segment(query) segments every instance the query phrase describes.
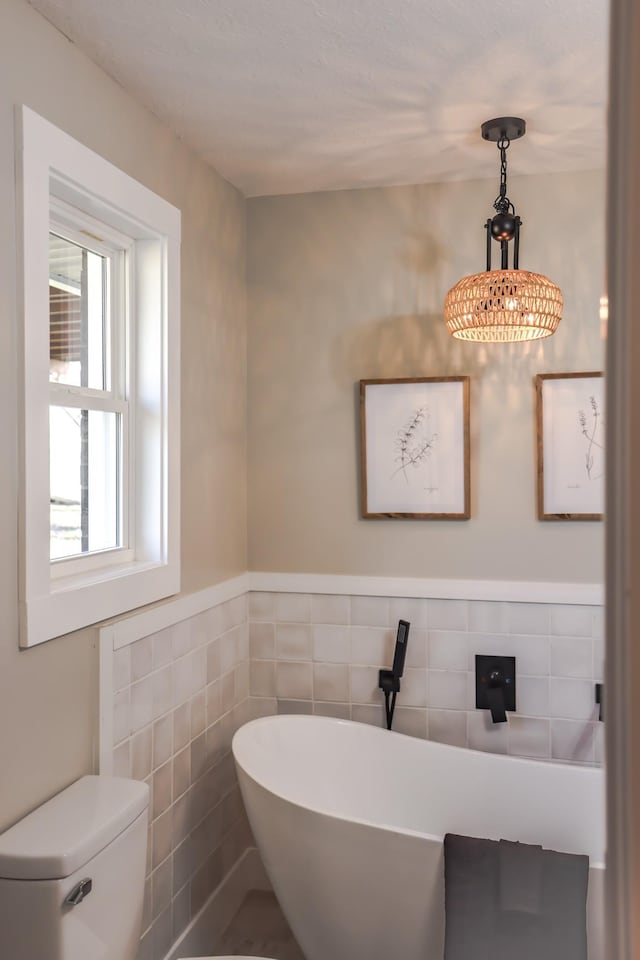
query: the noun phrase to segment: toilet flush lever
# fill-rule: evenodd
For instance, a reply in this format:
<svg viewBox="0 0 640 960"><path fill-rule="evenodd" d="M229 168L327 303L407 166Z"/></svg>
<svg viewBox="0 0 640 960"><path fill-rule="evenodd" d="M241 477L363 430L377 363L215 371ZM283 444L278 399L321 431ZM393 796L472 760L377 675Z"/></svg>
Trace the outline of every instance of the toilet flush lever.
<svg viewBox="0 0 640 960"><path fill-rule="evenodd" d="M64 903L71 906L75 906L82 902L87 895L92 891L92 878L85 878L78 883L72 890L65 899Z"/></svg>

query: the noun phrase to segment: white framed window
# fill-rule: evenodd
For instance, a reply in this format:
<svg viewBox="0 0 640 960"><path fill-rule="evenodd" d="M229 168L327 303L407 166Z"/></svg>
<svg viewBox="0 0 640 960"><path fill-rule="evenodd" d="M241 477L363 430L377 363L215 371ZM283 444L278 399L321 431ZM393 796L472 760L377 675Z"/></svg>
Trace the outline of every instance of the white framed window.
<svg viewBox="0 0 640 960"><path fill-rule="evenodd" d="M21 646L30 646L180 592L179 407L179 285L180 211L26 107L19 110L21 256L23 305L22 429L20 537Z"/></svg>

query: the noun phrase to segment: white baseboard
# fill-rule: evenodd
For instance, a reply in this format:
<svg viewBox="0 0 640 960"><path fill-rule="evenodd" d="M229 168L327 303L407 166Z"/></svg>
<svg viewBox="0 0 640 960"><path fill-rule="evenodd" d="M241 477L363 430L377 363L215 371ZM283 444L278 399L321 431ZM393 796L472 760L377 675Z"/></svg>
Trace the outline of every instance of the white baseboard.
<svg viewBox="0 0 640 960"><path fill-rule="evenodd" d="M206 958L214 956L221 937L249 892L253 890L271 890L270 885L256 847L249 847L238 860L195 917L163 960L187 960L191 958Z"/></svg>

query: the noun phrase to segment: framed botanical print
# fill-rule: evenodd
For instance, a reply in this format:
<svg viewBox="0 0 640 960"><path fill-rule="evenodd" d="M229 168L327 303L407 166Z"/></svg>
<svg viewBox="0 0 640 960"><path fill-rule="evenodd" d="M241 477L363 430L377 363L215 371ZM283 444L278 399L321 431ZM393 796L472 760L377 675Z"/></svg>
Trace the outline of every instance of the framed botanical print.
<svg viewBox="0 0 640 960"><path fill-rule="evenodd" d="M361 491L362 517L367 518L468 519L470 515L469 422L469 377L443 377L439 378L416 378L360 381L361 459L362 470Z"/></svg>
<svg viewBox="0 0 640 960"><path fill-rule="evenodd" d="M604 385L603 374L599 372L544 374L536 376L537 492L538 520L602 520L604 505L605 430Z"/></svg>

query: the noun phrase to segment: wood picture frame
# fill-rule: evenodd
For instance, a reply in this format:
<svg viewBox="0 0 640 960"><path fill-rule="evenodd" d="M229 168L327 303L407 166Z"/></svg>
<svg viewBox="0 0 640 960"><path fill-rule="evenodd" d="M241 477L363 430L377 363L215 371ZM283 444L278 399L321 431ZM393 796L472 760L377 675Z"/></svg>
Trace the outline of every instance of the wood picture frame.
<svg viewBox="0 0 640 960"><path fill-rule="evenodd" d="M599 521L603 519L604 501L604 381L602 372L538 374L535 378L536 407L537 497L537 515L539 520Z"/></svg>
<svg viewBox="0 0 640 960"><path fill-rule="evenodd" d="M470 393L468 376L360 380L361 473L361 516L367 519L445 519L466 520L470 518Z"/></svg>

